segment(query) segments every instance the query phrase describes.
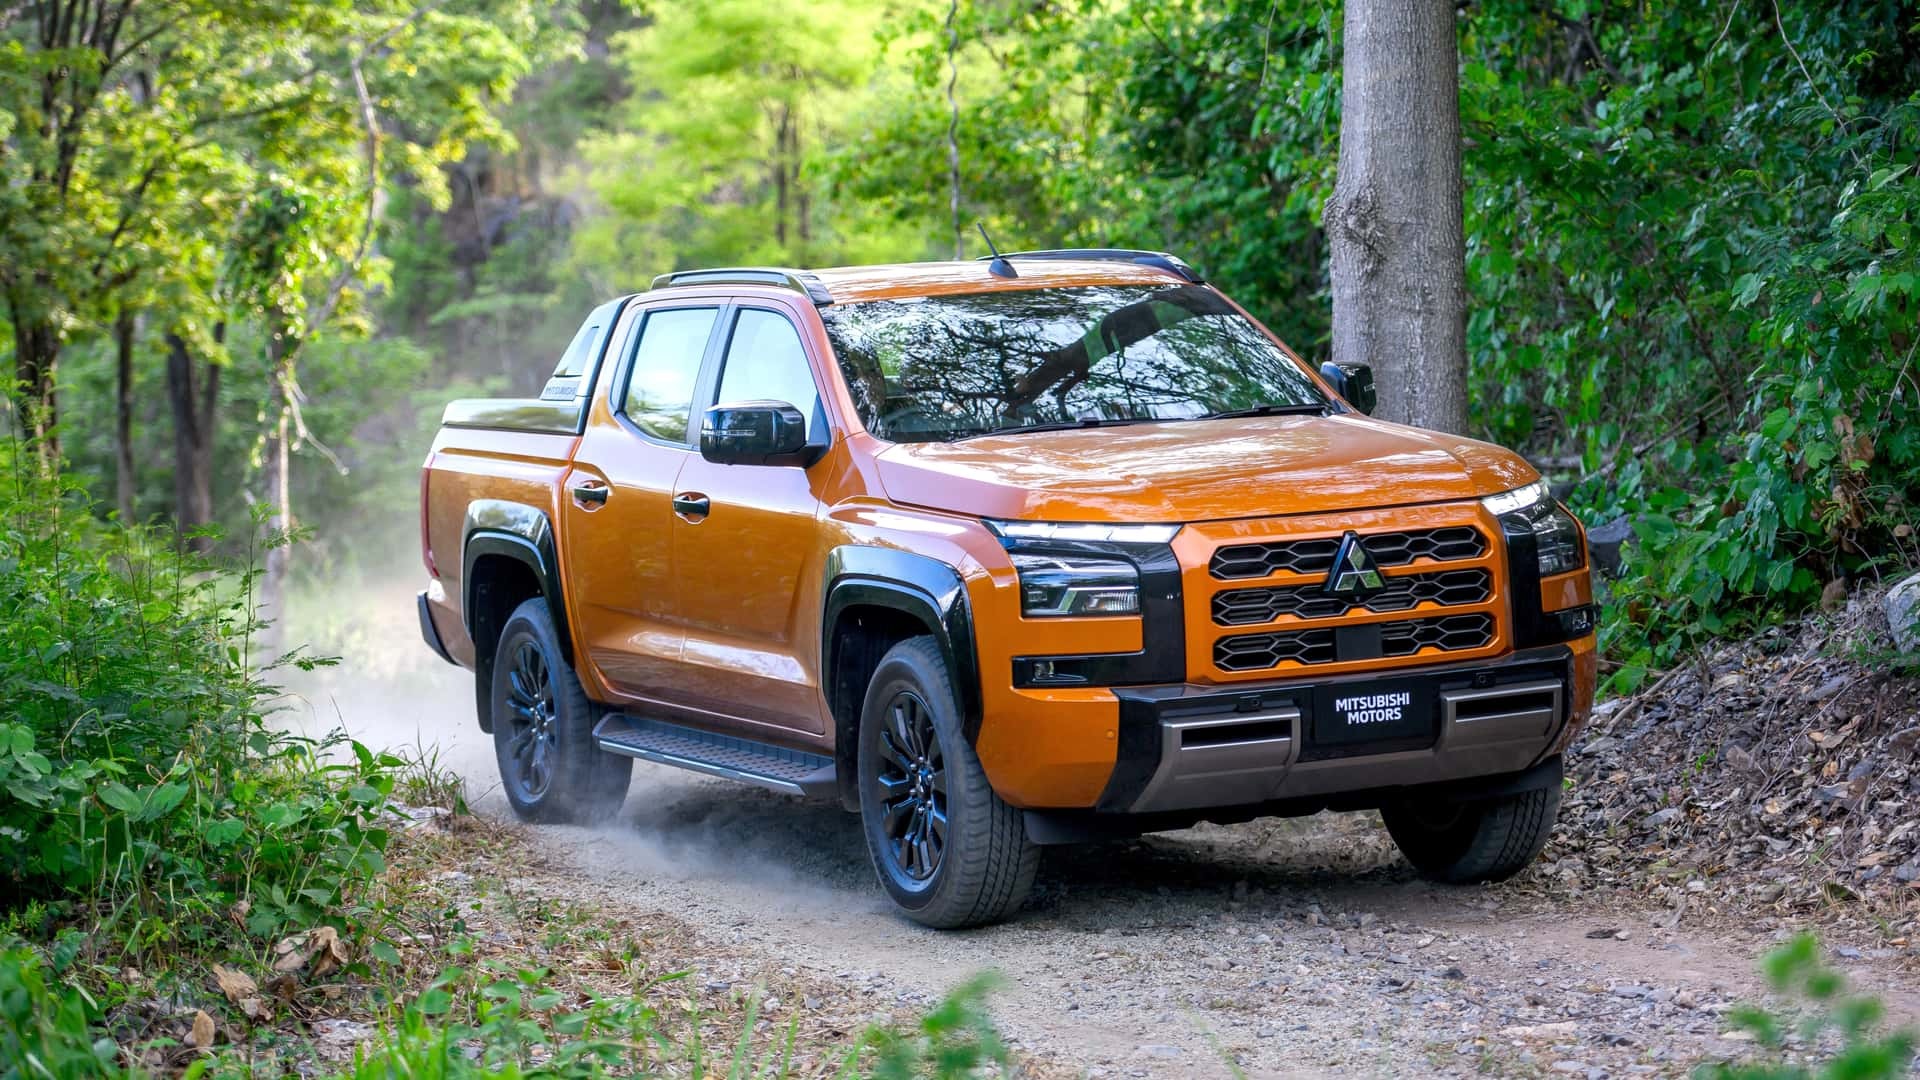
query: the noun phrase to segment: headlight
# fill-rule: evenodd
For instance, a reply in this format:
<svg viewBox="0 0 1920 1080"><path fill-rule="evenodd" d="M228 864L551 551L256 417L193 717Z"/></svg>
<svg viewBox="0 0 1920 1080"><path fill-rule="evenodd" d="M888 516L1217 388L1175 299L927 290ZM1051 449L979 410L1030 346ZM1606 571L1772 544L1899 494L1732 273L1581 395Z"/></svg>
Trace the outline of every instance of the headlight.
<svg viewBox="0 0 1920 1080"><path fill-rule="evenodd" d="M1133 564L1122 560L1013 551L1010 556L1018 572L1023 617L1137 615L1140 611L1138 573Z"/></svg>
<svg viewBox="0 0 1920 1080"><path fill-rule="evenodd" d="M1536 482L1516 489L1487 497L1481 501L1488 510L1498 516L1530 529L1534 535L1540 575L1544 577L1574 571L1585 565L1578 525L1571 516L1553 500L1544 482Z"/></svg>

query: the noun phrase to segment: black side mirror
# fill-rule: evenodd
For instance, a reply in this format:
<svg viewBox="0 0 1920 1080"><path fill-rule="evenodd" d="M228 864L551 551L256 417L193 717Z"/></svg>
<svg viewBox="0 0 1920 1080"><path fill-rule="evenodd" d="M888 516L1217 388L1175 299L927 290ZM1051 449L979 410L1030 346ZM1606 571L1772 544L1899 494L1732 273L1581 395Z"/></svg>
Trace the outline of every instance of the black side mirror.
<svg viewBox="0 0 1920 1080"><path fill-rule="evenodd" d="M721 464L806 466L818 459L825 447L807 442L807 418L796 408L787 402L760 400L717 405L705 411L700 436L700 449L704 459Z"/></svg>
<svg viewBox="0 0 1920 1080"><path fill-rule="evenodd" d="M1373 374L1369 364L1353 362L1336 363L1329 360L1321 365L1320 372L1340 396L1356 409L1365 414L1371 415L1378 403Z"/></svg>

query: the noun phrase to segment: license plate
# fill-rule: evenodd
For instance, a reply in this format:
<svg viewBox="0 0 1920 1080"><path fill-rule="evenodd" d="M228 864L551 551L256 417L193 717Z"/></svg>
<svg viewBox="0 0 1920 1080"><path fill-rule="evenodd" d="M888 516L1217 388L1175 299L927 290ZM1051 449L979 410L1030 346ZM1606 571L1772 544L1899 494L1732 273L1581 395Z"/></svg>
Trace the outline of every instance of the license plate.
<svg viewBox="0 0 1920 1080"><path fill-rule="evenodd" d="M1336 684L1316 688L1314 707L1314 739L1320 745L1344 745L1412 739L1432 736L1435 694L1431 682L1424 680L1390 680Z"/></svg>

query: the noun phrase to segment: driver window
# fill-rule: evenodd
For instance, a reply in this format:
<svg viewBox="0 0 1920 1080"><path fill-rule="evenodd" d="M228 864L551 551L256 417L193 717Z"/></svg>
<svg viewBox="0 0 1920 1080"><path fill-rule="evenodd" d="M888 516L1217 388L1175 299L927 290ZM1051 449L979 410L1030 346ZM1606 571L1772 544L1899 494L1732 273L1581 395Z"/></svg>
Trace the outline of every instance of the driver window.
<svg viewBox="0 0 1920 1080"><path fill-rule="evenodd" d="M787 318L774 312L757 309L744 309L739 313L724 361L718 396L719 404L756 400L786 401L808 418L809 437L818 437L824 419L817 390L798 331Z"/></svg>

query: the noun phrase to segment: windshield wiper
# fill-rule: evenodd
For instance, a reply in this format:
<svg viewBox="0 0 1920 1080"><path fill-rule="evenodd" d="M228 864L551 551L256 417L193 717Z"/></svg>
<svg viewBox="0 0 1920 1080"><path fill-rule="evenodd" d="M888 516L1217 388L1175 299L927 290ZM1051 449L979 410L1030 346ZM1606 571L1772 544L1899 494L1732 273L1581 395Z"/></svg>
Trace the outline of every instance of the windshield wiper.
<svg viewBox="0 0 1920 1080"><path fill-rule="evenodd" d="M1009 434L1083 429L1110 426L1123 426L1132 424L1158 422L1157 418L1137 417L1133 418L1086 418L1073 421L1008 425L970 433L962 437L967 439L986 436Z"/></svg>
<svg viewBox="0 0 1920 1080"><path fill-rule="evenodd" d="M1308 415L1326 415L1330 409L1325 403L1265 403L1241 409L1215 411L1203 414L1194 418L1203 420L1271 416Z"/></svg>

